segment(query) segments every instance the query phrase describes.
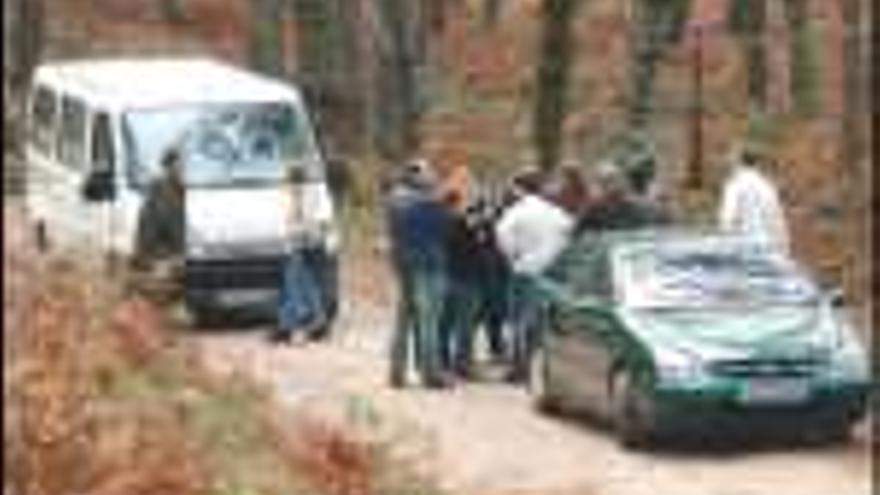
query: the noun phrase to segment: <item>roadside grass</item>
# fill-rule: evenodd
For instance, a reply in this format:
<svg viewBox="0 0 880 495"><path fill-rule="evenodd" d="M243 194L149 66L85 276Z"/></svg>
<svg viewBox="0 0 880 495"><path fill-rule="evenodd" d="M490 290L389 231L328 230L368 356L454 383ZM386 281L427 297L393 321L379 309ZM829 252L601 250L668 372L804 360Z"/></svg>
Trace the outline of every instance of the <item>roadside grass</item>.
<svg viewBox="0 0 880 495"><path fill-rule="evenodd" d="M281 495L304 493L335 495L411 495L440 493L431 477L416 476L386 442L357 431L349 424L282 410L272 397L243 376L221 377L208 373L193 348L172 327L162 307L124 292L120 287L71 262L42 259L19 246L4 251L4 492L31 495L171 495Z"/></svg>

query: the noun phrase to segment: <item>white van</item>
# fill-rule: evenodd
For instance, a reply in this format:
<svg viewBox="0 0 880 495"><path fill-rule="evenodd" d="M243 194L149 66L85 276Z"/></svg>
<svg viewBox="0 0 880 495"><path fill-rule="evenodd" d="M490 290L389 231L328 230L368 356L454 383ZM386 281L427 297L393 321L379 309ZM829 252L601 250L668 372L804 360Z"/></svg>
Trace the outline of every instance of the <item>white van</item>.
<svg viewBox="0 0 880 495"><path fill-rule="evenodd" d="M127 59L49 63L36 68L30 99L26 206L35 226L53 249L83 249L83 253L132 255L137 223L146 188L159 172L161 156L172 146L180 146L184 160L186 235L187 290L192 299L276 290L288 231L284 180L291 165L305 169L310 200L305 221L319 223L327 238L325 244L335 249L337 232L323 159L300 92L290 85L214 61L198 59Z"/></svg>

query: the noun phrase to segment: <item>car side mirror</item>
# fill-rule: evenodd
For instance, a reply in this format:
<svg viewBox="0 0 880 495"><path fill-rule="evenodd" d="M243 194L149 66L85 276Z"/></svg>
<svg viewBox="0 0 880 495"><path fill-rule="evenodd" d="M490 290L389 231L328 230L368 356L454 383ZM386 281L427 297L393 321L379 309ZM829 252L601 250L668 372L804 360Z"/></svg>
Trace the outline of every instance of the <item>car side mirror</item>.
<svg viewBox="0 0 880 495"><path fill-rule="evenodd" d="M116 193L113 174L111 170L98 170L91 173L87 178L83 187L83 197L88 201L92 202L109 201L114 199Z"/></svg>

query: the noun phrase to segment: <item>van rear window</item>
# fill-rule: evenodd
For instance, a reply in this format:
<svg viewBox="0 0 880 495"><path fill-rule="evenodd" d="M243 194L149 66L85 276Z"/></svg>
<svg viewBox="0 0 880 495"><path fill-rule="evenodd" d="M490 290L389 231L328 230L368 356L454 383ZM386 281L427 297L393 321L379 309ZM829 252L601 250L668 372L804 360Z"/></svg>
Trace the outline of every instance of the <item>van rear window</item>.
<svg viewBox="0 0 880 495"><path fill-rule="evenodd" d="M85 159L85 153L86 107L81 101L66 97L62 99L61 124L57 145L58 158L63 164L75 169L82 169Z"/></svg>
<svg viewBox="0 0 880 495"><path fill-rule="evenodd" d="M30 138L35 148L46 154L51 154L55 128L55 120L57 109L57 99L55 94L50 90L44 87L37 87L34 93L31 112L31 126Z"/></svg>

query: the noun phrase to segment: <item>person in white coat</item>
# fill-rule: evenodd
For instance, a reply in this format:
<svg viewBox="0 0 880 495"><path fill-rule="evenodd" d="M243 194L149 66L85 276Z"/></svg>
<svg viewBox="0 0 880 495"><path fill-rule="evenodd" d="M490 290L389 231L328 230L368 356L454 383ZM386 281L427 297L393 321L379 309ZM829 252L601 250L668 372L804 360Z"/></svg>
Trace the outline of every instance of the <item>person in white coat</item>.
<svg viewBox="0 0 880 495"><path fill-rule="evenodd" d="M526 380L529 361L538 341L540 308L535 307L528 295L532 278L546 270L567 245L576 223L574 215L541 194L542 182L537 171L521 174L515 181L514 187L518 198L502 215L495 227L497 243L513 273L509 298L511 322L512 366L508 379L513 382L522 382Z"/></svg>
<svg viewBox="0 0 880 495"><path fill-rule="evenodd" d="M746 149L729 161L731 171L724 185L719 212L720 227L723 231L745 235L766 242L787 254L790 247L788 228L782 203L777 189L772 181L761 169L765 162L756 151Z"/></svg>

